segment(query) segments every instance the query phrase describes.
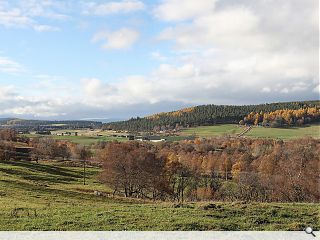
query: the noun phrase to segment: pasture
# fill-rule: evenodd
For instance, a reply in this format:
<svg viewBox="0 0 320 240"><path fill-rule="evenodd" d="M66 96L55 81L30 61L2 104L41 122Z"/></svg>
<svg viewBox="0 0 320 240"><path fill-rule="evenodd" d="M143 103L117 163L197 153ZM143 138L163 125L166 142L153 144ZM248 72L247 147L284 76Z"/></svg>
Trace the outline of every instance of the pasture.
<svg viewBox="0 0 320 240"><path fill-rule="evenodd" d="M306 226L311 226L315 229L320 229L319 216L319 204L305 203L271 203L219 202L185 203L181 205L167 202L154 202L131 199L97 196L93 194L94 190L110 192L108 188L98 182L96 176L101 169L93 167L87 169L88 178L87 185L83 185L82 166L72 167L63 162L55 162L51 161L36 163L21 161L0 161L0 230L4 231L11 230L132 230L301 230Z"/></svg>
<svg viewBox="0 0 320 240"><path fill-rule="evenodd" d="M43 137L49 137L58 140L70 141L71 142L84 145L89 145L94 144L100 141L113 141L115 140L120 142L128 140L126 138L116 137L111 136L109 132L104 131L100 131L80 130L68 129L68 130L61 131L63 130L56 131L52 131L52 135L41 135L33 133L31 134L25 134L23 135L30 138ZM78 136L72 135L71 136L67 135L61 136L62 135L58 135L65 132L72 132L70 133L78 132Z"/></svg>
<svg viewBox="0 0 320 240"><path fill-rule="evenodd" d="M287 139L293 139L298 138L309 137L320 138L320 126L318 123L313 125L308 125L300 127L280 128L274 128L254 127L248 132L244 135L245 137L262 138L277 138L286 140ZM193 135L197 137L210 137L223 136L228 135L235 136L241 132L244 128L239 126L235 124L224 124L222 125L204 126L186 129L182 130L181 136Z"/></svg>
<svg viewBox="0 0 320 240"><path fill-rule="evenodd" d="M203 126L185 129L181 132L181 136L186 136L193 135L197 137L210 137L228 135L235 135L240 133L240 132L244 129L235 124L218 124L220 125L207 126Z"/></svg>
<svg viewBox="0 0 320 240"><path fill-rule="evenodd" d="M319 124L317 125L309 125L301 127L279 128L271 128L257 127L251 128L253 129L244 135L248 137L269 138L292 139L298 138L309 137L320 138L320 126Z"/></svg>

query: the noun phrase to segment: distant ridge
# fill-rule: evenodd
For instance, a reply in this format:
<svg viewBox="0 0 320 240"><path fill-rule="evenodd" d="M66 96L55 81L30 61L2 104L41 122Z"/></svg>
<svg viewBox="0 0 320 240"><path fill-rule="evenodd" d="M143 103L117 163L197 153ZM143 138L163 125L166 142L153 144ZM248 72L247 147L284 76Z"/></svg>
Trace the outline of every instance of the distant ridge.
<svg viewBox="0 0 320 240"><path fill-rule="evenodd" d="M303 108L313 107L320 108L320 103L319 99L314 101L304 101L282 102L270 103L254 105L244 105L240 106L230 105L216 105L212 104L208 105L202 105L169 112L164 112L143 117L132 118L126 121L112 122L104 125L105 128L110 129L117 130L140 131L157 131L167 129L173 129L177 127L189 127L205 125L209 125L227 123L237 123L250 113L271 112L278 110L286 109L297 110Z"/></svg>

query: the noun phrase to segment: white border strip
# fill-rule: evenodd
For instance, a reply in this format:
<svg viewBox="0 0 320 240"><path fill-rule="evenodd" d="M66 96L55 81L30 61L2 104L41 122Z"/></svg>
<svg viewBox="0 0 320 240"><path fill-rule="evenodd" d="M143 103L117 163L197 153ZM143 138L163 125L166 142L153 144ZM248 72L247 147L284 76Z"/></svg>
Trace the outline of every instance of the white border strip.
<svg viewBox="0 0 320 240"><path fill-rule="evenodd" d="M160 232L151 231L147 232L139 231L141 232L133 231L115 231L111 232L103 231L88 231L84 232L68 231L64 232L60 231L29 231L31 232L23 231L11 232L0 232L0 240L12 240L10 239L18 240L22 239L25 240L36 240L40 239L51 240L110 240L116 239L125 240L139 239L148 240L155 240L159 239L164 240L210 240L279 240L313 240L320 239L320 231L314 232L315 237L302 231L260 231L262 232L254 231L206 231L202 232L188 231L174 231L170 232L166 231Z"/></svg>

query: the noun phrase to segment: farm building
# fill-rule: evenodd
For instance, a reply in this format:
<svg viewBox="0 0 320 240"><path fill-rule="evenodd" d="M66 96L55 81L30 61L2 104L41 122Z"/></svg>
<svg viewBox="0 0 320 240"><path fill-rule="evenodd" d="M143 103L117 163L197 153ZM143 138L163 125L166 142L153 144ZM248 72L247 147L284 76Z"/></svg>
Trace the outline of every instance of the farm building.
<svg viewBox="0 0 320 240"><path fill-rule="evenodd" d="M139 136L135 138L137 139L136 140L140 141L144 141L157 142L162 142L167 140L161 136Z"/></svg>

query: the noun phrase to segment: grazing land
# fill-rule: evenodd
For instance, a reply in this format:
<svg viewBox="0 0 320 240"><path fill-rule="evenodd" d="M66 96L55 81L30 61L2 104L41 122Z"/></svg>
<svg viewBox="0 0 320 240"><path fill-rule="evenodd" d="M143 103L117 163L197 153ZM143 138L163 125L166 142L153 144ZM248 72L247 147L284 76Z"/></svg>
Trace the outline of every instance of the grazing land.
<svg viewBox="0 0 320 240"><path fill-rule="evenodd" d="M105 132L101 131L98 132L100 133L94 132L92 132L88 130L75 130L71 129L66 131L73 133L74 132L79 132L78 136L74 136L74 135L70 136L66 135L62 136L56 134L61 134L61 132L67 132L65 131L54 131L53 130L52 135L29 134L25 134L23 135L29 138L42 137L48 137L52 138L56 140L60 140L69 141L78 144L85 145L89 145L94 144L100 141L104 141L106 142L115 140L121 142L126 140L125 138L115 137L113 137Z"/></svg>
<svg viewBox="0 0 320 240"><path fill-rule="evenodd" d="M253 129L244 135L250 137L269 138L292 139L296 138L307 137L320 138L320 125L318 124L316 125L309 125L301 127L279 128L271 128L257 127L251 128Z"/></svg>
<svg viewBox="0 0 320 240"><path fill-rule="evenodd" d="M203 126L192 128L190 128L183 130L181 135L186 136L190 135L194 135L197 137L210 137L228 135L235 135L240 133L243 129L243 128L235 124L223 124L219 125L207 126Z"/></svg>
<svg viewBox="0 0 320 240"><path fill-rule="evenodd" d="M309 137L320 138L320 127L319 123L314 125L308 125L301 127L277 128L258 127L254 127L243 136L249 137L260 138L271 138L288 139L292 139L304 137ZM194 135L197 137L211 137L227 135L232 135L234 136L240 133L244 128L240 127L235 124L222 124L224 125L204 126L193 128L186 129L182 131L181 136Z"/></svg>
<svg viewBox="0 0 320 240"><path fill-rule="evenodd" d="M93 167L87 169L88 178L87 185L83 186L82 171L81 166L75 167L68 167L64 162L44 161L37 163L21 161L0 161L0 230L249 230L300 230L307 226L313 226L315 230L320 228L319 217L319 204L307 203L272 203L218 202L186 203L181 205L172 203L156 203L140 200L97 196L93 195L94 190L109 192L110 190L95 179L100 170Z"/></svg>

